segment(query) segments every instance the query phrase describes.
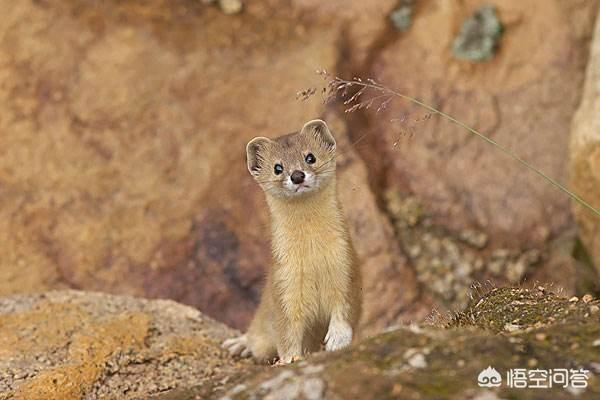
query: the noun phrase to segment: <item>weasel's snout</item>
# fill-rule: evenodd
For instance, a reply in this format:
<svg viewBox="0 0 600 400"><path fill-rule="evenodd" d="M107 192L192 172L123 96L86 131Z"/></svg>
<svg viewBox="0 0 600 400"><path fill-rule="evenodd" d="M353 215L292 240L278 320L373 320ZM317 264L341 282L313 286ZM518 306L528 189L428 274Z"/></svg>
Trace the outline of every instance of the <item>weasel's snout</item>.
<svg viewBox="0 0 600 400"><path fill-rule="evenodd" d="M290 177L291 181L295 184L300 184L304 182L305 177L305 173L299 170L295 170L291 175Z"/></svg>

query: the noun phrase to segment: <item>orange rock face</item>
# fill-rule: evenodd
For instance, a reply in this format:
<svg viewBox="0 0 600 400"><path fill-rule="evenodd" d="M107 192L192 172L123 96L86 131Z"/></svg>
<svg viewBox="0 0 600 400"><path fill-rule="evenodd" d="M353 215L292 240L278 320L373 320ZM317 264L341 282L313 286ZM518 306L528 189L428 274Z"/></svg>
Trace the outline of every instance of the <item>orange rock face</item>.
<svg viewBox="0 0 600 400"><path fill-rule="evenodd" d="M417 11L412 26L400 39L387 42L367 67L372 76L403 93L415 96L487 135L560 182L566 184L570 120L579 101L588 45L595 8L593 2L565 3L550 0L541 11L534 2L514 1L497 2L498 14L504 28L497 55L489 62L473 63L457 60L451 52L451 44L463 20L481 2L469 1L464 4L426 1ZM363 157L385 175L383 186L397 186L420 197L438 223L456 231L475 226L490 234L492 246L538 246L572 226L568 197L512 159L471 135L465 129L436 116L428 117L427 112L403 101L392 103L384 114L374 117L369 127L374 133L373 146L363 146Z"/></svg>
<svg viewBox="0 0 600 400"><path fill-rule="evenodd" d="M462 8L442 2L418 2L411 27L404 33L395 32L388 19L396 1L317 2L312 0L247 2L242 13L231 17L200 1L104 2L92 5L81 0L24 2L0 1L3 18L0 33L0 295L66 287L174 299L199 308L207 314L240 328L246 326L259 296L262 273L270 262L268 216L262 193L246 171L244 146L253 136L277 136L297 129L309 118L326 117L346 153L340 159L340 193L363 265L365 280L365 327L372 329L422 314L431 304L383 209L381 190L393 186L420 196L439 224L452 230L475 226L489 233L491 242L517 246L523 242L543 245L546 238L571 226L566 198L497 152L478 144L452 125L435 120L419 123L415 137L394 147L397 131L387 120L398 112L420 113L402 106L378 117L365 113L346 120L336 107L325 108L318 95L305 102L295 100L296 92L323 83L313 72L321 67L337 73L370 76L434 103L499 140L553 176L564 180L568 123L578 99L595 1L568 5L553 0L542 10L528 2L506 1L498 11L506 29L497 58L475 67L452 59L448 45L472 3ZM366 132L372 132L354 152L349 144Z"/></svg>
<svg viewBox="0 0 600 400"><path fill-rule="evenodd" d="M570 147L570 179L572 188L583 197L593 207L600 210L600 116L598 112L600 108L600 40L600 19L597 18L593 42L590 51L590 59L587 67L585 84L581 101L573 122ZM580 236L595 264L596 270L600 272L600 217L577 203L573 202L573 210L580 227Z"/></svg>
<svg viewBox="0 0 600 400"><path fill-rule="evenodd" d="M266 4L248 6L242 17L226 17L216 8L193 2L141 4L109 2L95 8L74 0L70 2L4 4L7 24L3 24L0 120L0 229L1 233L0 294L66 287L178 299L240 328L246 324L257 301L262 274L270 259L268 217L262 194L247 173L244 160L245 142L257 135L276 136L298 128L308 119L320 116L324 109L320 101L297 102L295 92L314 84L316 68L333 69L338 59L339 28L301 15L298 10L281 10L269 17ZM373 274L368 287L385 286L392 299L415 297L409 284L402 296L396 276L404 266L403 259L390 241L392 237L365 183L364 167L355 155L348 159L348 168L361 170L361 177L350 178L365 202L352 210L350 217L360 238L359 248ZM384 313L382 304L373 307L372 317ZM369 238L361 233L367 226Z"/></svg>
<svg viewBox="0 0 600 400"><path fill-rule="evenodd" d="M0 301L0 322L3 334L0 340L0 397L28 400L54 399L71 400L86 398L138 398L186 385L193 380L198 386L214 384L227 377L231 379L246 362L235 362L220 346L221 341L232 335L234 331L189 307L166 300L151 301L127 297L74 291L53 291L45 294L4 298Z"/></svg>

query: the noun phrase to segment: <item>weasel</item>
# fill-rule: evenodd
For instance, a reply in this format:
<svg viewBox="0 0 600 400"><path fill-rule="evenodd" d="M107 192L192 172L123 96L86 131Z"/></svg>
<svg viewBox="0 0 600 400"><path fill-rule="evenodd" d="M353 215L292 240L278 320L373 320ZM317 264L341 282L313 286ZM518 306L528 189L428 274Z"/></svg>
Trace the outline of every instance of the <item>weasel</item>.
<svg viewBox="0 0 600 400"><path fill-rule="evenodd" d="M355 334L361 312L362 294L360 271L336 191L336 141L323 120L314 120L306 123L300 131L274 139L259 137L252 139L246 146L248 170L264 191L271 216L273 265L268 271L260 303L246 334L222 343L234 355L251 356L258 362L271 362L277 358L284 363L290 363L308 353L321 350L323 345L328 352L349 346Z"/></svg>

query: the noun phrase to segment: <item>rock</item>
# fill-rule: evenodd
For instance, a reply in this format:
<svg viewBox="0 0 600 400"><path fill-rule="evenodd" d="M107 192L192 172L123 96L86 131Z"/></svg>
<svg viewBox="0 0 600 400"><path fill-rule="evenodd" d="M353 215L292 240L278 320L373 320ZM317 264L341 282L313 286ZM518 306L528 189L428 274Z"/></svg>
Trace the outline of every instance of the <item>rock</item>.
<svg viewBox="0 0 600 400"><path fill-rule="evenodd" d="M534 265L540 261L540 254L538 250L534 249L523 252L516 260L511 262L506 265L506 277L510 283L517 283L521 281L525 275L526 271L533 265Z"/></svg>
<svg viewBox="0 0 600 400"><path fill-rule="evenodd" d="M576 237L576 229L572 229L564 234L550 241L549 245L536 263L528 267L524 279L530 282L541 282L554 286L553 290L562 290L563 296L571 296L588 292L596 292L596 288L600 283L597 272L588 265L578 259L577 250L580 246Z"/></svg>
<svg viewBox="0 0 600 400"><path fill-rule="evenodd" d="M398 6L400 2L396 0L331 0L327 1L317 0L291 0L293 7L301 13L319 17L327 26L336 25L340 26L340 50L349 45L350 52L343 54L341 60L340 71L335 72L339 74L346 73L355 74L367 71L359 71L364 64L371 64L374 50L378 43L383 44L395 39L394 30L388 22L391 14ZM412 0L401 0L402 5ZM274 4L282 4L275 1Z"/></svg>
<svg viewBox="0 0 600 400"><path fill-rule="evenodd" d="M385 16L395 1L366 4L362 1L344 2L346 13L333 21L323 2L248 2L239 17L226 16L216 7L204 7L196 1L139 3L108 1L92 6L79 0L71 2L21 2L6 6L0 36L8 39L0 44L0 136L0 211L0 294L40 291L52 288L74 288L171 299L183 302L238 328L245 328L257 303L264 270L270 262L268 214L263 194L246 170L244 147L248 140L257 135L277 136L299 128L306 120L325 115L319 98L300 103L294 93L322 81L314 72L318 68L334 69L338 62L340 37L348 19L378 17L376 27L385 27ZM365 321L372 329L398 319L402 309L409 319L422 304L414 302L419 287L371 190L363 160L349 152L342 167L343 201L366 270ZM358 25L350 30L364 40L372 40L375 34ZM335 133L342 142L348 130L344 122Z"/></svg>
<svg viewBox="0 0 600 400"><path fill-rule="evenodd" d="M547 369L549 365L567 368L574 366L592 371L600 354L600 349L590 338L596 338L600 331L600 317L584 318L586 305L580 303L567 314L563 308L569 301L548 292L540 298L536 291L513 288L499 288L491 291L476 299L466 311L460 314L445 328L438 326L426 326L418 334L407 328L401 328L366 339L344 351L329 354L321 353L307 358L302 366L296 364L275 369L271 368L244 380L245 389L234 394L228 393L230 399L262 398L290 387L302 387L315 377L303 375L302 370L308 365L317 365L322 369L319 375L323 390L322 398L341 399L352 398L369 399L373 398L432 399L505 399L515 397L515 389L507 388L506 375L510 368ZM560 388L546 389L522 388L517 393L519 399L534 399L539 398L568 399L575 398L568 390ZM501 378L501 386L489 392L477 384L478 375L489 367L494 368ZM600 387L592 372L588 372L587 389L579 392L577 399L595 399ZM528 315L527 319L520 322L523 329L517 332L505 333L501 331L507 319L521 314ZM286 378L264 390L264 383L273 381L284 374ZM407 359L416 361L416 368L402 368ZM556 319L542 326L536 322L545 320L550 313ZM572 350L573 342L581 346Z"/></svg>
<svg viewBox="0 0 600 400"><path fill-rule="evenodd" d="M487 235L483 232L478 231L471 229L467 229L460 232L459 237L461 240L472 246L478 249L483 249L487 245L488 239Z"/></svg>
<svg viewBox="0 0 600 400"><path fill-rule="evenodd" d="M459 34L452 43L452 51L457 58L476 62L487 61L493 57L502 32L502 26L496 14L496 8L492 5L486 4L477 9L472 16L468 17L463 23Z"/></svg>
<svg viewBox="0 0 600 400"><path fill-rule="evenodd" d="M0 300L0 324L2 331L0 338L0 398L53 400L115 398L129 399L149 396L178 388L194 387L197 392L210 393L237 376L241 368L248 368L248 362L238 362L230 358L220 347L221 341L233 335L234 331L191 308L168 300L149 300L74 291L62 291L37 295L8 297Z"/></svg>
<svg viewBox="0 0 600 400"><path fill-rule="evenodd" d="M411 29L403 33L400 40L384 42L372 61L359 69L364 76L376 77L379 82L404 94L415 96L491 137L560 182L566 182L568 136L563 133L568 130L580 96L580 82L584 74L589 36L596 10L590 2L567 3L551 0L541 9L532 2L509 0L496 3L498 16L511 12L522 15L520 22L504 31L502 48L491 63L473 65L452 61L450 51L452 37L458 29L455 22L463 9L462 4L450 2L424 4L415 15ZM519 250L524 242L531 248L541 248L547 240L573 227L568 206L568 197L491 146L473 137L463 129L441 118L428 115L427 111L403 101L391 102L386 111L377 114L368 110L360 114L360 132L367 135L358 150L372 170L371 175L381 190L395 187L418 198L431 215L433 223L457 232L467 229L483 230L489 237L488 248L507 248ZM582 193L595 193L591 183ZM543 70L546 78L540 81L538 72ZM571 54L566 59L559 54ZM590 103L589 114L595 108Z"/></svg>
<svg viewBox="0 0 600 400"><path fill-rule="evenodd" d="M600 88L598 84L600 80L600 18L596 18L596 25L590 51L582 97L579 106L573 120L571 131L570 156L570 187L593 207L600 211L600 116L598 112L600 108ZM572 206L575 217L579 225L579 234L588 252L597 271L600 271L600 216L594 213L573 201Z"/></svg>
<svg viewBox="0 0 600 400"><path fill-rule="evenodd" d="M203 3L210 4L214 3L218 3L219 7L224 13L228 15L240 13L243 8L243 3L239 0L203 0Z"/></svg>
<svg viewBox="0 0 600 400"><path fill-rule="evenodd" d="M386 210L393 223L396 234L416 272L416 278L422 285L424 291L437 301L436 307L447 311L463 309L468 304L472 289L493 275L495 281L514 284L526 280L529 274L535 273L542 277L547 277L552 270L547 267L539 268L542 258L539 250L531 249L518 252L503 248L485 252L487 236L473 229L468 229L455 233L431 222L430 214L415 196L407 195L396 189L390 188L384 192L383 198ZM572 279L577 279L576 275L562 265L560 258L555 254L555 259L547 265L561 265L555 276L562 277L563 274ZM575 285L564 279L558 279L549 282L556 282L559 287L568 289L569 293L573 292ZM569 260L573 261L569 254Z"/></svg>
<svg viewBox="0 0 600 400"><path fill-rule="evenodd" d="M510 323L506 323L504 326L504 330L511 333L514 332L521 330L521 326Z"/></svg>
<svg viewBox="0 0 600 400"><path fill-rule="evenodd" d="M430 399L433 392L438 399L474 398L473 394L478 393L477 376L490 365L504 376L509 368L573 367L594 370L600 355L600 315L587 315L589 307L599 305L600 301L570 303L547 290L542 291L517 288L498 288L475 298L468 308L443 325L403 326L362 340L345 350L313 354L294 364L277 367L253 365L249 360L235 360L220 348L221 341L236 332L189 307L167 300L148 300L86 292L66 291L0 299L0 399L52 400L116 398L125 399L151 398L156 400L265 398L272 399L383 398L397 396L408 399ZM594 399L600 386L596 379L590 379L588 389L580 394L581 399ZM541 389L519 389L519 398L536 398ZM500 398L507 398L509 390L504 383L496 392ZM518 323L521 329L510 332L503 332L504 325ZM571 398L563 390L551 393L555 399Z"/></svg>
<svg viewBox="0 0 600 400"><path fill-rule="evenodd" d="M242 1L238 0L219 0L219 5L221 9L224 13L229 15L232 14L236 14L241 12L243 7Z"/></svg>
<svg viewBox="0 0 600 400"><path fill-rule="evenodd" d="M455 127L400 107L378 117L360 114L342 121L340 109L323 107L317 94L303 103L294 94L323 82L313 72L320 67L342 75L377 76L390 86L441 104L444 109L508 146L558 180L564 180L566 127L577 102L594 2L549 2L544 8L513 0L498 5L498 15L508 23L501 50L490 64L472 66L452 60L450 39L458 30L462 6L451 2L414 3L410 29L400 35L388 20L393 10L413 2L390 0L309 0L245 2L243 12L234 17L195 1L173 2L102 2L91 7L86 1L66 2L7 2L0 37L0 114L0 255L0 295L69 288L175 299L243 330L258 301L263 273L270 260L268 215L262 194L245 169L243 146L255 135L275 136L297 128L309 118L324 117L331 123L344 151L365 134L371 134L340 158L340 192L365 275L363 332L371 334L388 325L423 317L433 306L448 309L464 307L473 281L493 276L489 252L504 247L517 257L530 248L545 254L546 241L572 228L566 198L490 148L473 141ZM411 198L402 205L403 223L383 210L386 189L398 190ZM408 112L411 129L417 133L411 145L386 121ZM498 263L498 279L527 280L529 269L507 267L513 258ZM483 233L478 237L456 237L469 230ZM547 79L539 81L539 71L544 69Z"/></svg>
<svg viewBox="0 0 600 400"><path fill-rule="evenodd" d="M404 355L405 359L407 359L407 362L410 367L416 369L423 369L427 367L427 362L425 357L424 354L416 352L409 350L415 350L413 349L409 349ZM407 353L411 353L408 356Z"/></svg>

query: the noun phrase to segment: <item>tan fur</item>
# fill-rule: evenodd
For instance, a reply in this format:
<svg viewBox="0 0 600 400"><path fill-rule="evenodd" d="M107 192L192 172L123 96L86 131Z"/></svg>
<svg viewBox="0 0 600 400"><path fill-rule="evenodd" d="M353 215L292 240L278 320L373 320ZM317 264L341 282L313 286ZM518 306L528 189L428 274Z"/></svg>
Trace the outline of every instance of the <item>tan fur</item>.
<svg viewBox="0 0 600 400"><path fill-rule="evenodd" d="M276 139L256 138L248 144L248 168L265 192L271 216L272 232L273 266L268 271L260 304L246 335L224 343L233 353L253 356L257 360L263 362L273 360L277 355L284 363L308 353L320 350L327 338L327 350L334 350L346 346L356 333L361 307L361 285L360 272L336 192L335 165L335 141L324 121L309 121L300 132ZM294 170L303 170L310 178L310 186L304 193L295 193L289 177ZM316 156L316 162L310 166L304 159L309 152ZM284 172L275 176L273 169L275 163L283 164Z"/></svg>

